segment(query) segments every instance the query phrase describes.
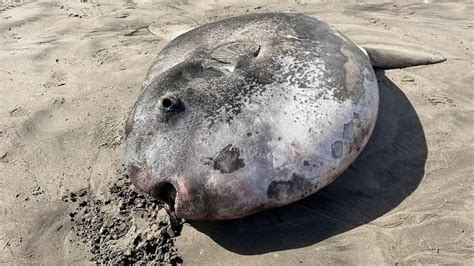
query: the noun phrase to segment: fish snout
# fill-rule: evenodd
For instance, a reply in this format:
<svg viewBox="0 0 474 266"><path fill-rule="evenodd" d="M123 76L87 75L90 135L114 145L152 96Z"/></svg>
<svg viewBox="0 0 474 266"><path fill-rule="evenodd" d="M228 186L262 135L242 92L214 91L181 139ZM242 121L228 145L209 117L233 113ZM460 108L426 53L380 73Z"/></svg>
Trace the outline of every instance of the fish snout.
<svg viewBox="0 0 474 266"><path fill-rule="evenodd" d="M154 178L152 174L150 169L146 167L139 167L131 163L127 168L126 174L130 179L134 186L145 193L150 195L160 201L163 202L169 206L170 210L174 210L174 205L176 201L176 197L177 191L172 181L171 183L168 179Z"/></svg>
<svg viewBox="0 0 474 266"><path fill-rule="evenodd" d="M254 186L246 181L238 180L223 182L217 182L217 184L209 185L201 179L193 178L192 172L187 174L158 176L154 175L146 168L142 168L138 171L132 171L128 174L134 186L161 202L167 205L167 209L172 212L174 217L190 220L203 220L226 219L237 218L252 211L248 209L255 205L261 205Z"/></svg>
<svg viewBox="0 0 474 266"><path fill-rule="evenodd" d="M214 206L217 204L212 198L208 191L202 187L202 184L190 181L189 178L177 177L176 178L164 179L154 184L148 193L153 197L161 202L165 203L168 207L168 210L172 212L175 217L190 220L201 220L211 218L216 215Z"/></svg>

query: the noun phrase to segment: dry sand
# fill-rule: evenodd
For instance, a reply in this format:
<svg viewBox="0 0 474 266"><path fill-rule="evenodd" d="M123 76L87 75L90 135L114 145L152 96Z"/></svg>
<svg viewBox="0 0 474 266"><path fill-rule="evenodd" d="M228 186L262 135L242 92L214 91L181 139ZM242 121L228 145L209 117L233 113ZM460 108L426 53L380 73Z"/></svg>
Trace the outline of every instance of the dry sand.
<svg viewBox="0 0 474 266"><path fill-rule="evenodd" d="M366 265L430 263L474 265L474 75L473 71L474 3L460 2L423 4L414 2L359 4L354 1L344 4L331 4L305 0L290 2L257 0L243 4L238 1L99 1L100 4L71 1L52 3L0 4L0 264L85 264L93 257L88 242L75 235L70 215L73 203L62 200L73 191L87 190L95 200L111 198L110 188L121 176L123 155L121 139L124 121L137 95L151 61L168 41L181 32L218 19L253 12L282 11L300 12L325 20L359 43L398 44L436 52L448 58L446 63L378 73L381 96L380 118L373 136L363 153L350 169L334 183L316 195L295 204L237 221L214 223L185 223L180 237L172 238L185 264L273 264L296 265L359 264ZM116 244L129 243L119 236Z"/></svg>

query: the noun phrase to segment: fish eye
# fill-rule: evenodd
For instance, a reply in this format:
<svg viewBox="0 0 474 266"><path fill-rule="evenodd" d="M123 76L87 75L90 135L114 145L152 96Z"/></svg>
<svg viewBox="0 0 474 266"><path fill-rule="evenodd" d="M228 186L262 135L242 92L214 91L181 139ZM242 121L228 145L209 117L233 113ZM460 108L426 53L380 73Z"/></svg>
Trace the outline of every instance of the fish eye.
<svg viewBox="0 0 474 266"><path fill-rule="evenodd" d="M162 101L162 106L166 109L167 109L171 108L174 104L172 100L168 98L164 98Z"/></svg>
<svg viewBox="0 0 474 266"><path fill-rule="evenodd" d="M165 95L167 96L163 96L160 100L161 108L165 110L166 111L171 111L175 110L179 106L180 100L176 96L172 95Z"/></svg>

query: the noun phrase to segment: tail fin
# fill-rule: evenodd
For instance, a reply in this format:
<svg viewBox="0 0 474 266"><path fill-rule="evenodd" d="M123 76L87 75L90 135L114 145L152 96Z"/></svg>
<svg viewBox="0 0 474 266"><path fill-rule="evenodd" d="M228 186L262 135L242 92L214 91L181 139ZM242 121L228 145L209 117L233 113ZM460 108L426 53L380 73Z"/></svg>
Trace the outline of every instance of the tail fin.
<svg viewBox="0 0 474 266"><path fill-rule="evenodd" d="M390 69L403 68L421 65L426 65L439 63L443 62L447 60L446 58L438 55L431 54L427 52L415 50L416 49L382 44L367 44L362 46L368 55L371 63L373 67L377 68L386 69Z"/></svg>

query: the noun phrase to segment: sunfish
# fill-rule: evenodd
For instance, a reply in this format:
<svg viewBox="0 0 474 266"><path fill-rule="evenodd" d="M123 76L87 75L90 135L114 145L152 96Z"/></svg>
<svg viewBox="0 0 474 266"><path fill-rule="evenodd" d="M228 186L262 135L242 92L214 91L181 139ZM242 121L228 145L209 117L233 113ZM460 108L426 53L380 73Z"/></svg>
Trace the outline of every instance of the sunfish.
<svg viewBox="0 0 474 266"><path fill-rule="evenodd" d="M445 58L429 54L377 46L360 47L334 28L319 20L301 14L281 13L265 13L235 17L200 26L173 39L159 54L149 70L141 92L126 123L125 134L125 161L126 173L136 187L166 203L177 217L192 220L211 220L240 218L263 210L288 204L309 196L329 184L348 168L361 152L369 139L376 123L379 103L379 91L373 67L388 69L443 62Z"/></svg>

